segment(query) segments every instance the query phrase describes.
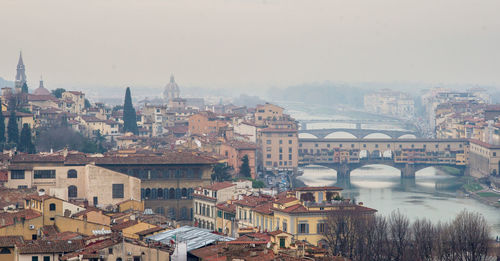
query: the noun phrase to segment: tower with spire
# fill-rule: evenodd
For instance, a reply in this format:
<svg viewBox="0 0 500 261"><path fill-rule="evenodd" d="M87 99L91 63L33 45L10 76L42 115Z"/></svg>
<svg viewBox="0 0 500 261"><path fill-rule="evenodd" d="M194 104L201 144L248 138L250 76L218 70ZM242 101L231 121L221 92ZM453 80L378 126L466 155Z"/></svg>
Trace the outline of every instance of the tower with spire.
<svg viewBox="0 0 500 261"><path fill-rule="evenodd" d="M180 96L180 89L176 82L175 81L173 74L172 74L170 78L170 82L166 85L164 89L163 96L164 99L167 103L173 99L179 98Z"/></svg>
<svg viewBox="0 0 500 261"><path fill-rule="evenodd" d="M25 67L22 56L22 52L20 52L20 54L17 66L17 71L15 81L15 86L16 92L20 93L22 91L23 87L26 89L25 91L27 92L27 84L26 80Z"/></svg>

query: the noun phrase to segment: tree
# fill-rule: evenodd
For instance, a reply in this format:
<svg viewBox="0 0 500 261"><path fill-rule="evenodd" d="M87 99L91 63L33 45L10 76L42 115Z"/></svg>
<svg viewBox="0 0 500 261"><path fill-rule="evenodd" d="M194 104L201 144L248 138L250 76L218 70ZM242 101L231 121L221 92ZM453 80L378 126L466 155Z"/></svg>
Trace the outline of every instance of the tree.
<svg viewBox="0 0 500 261"><path fill-rule="evenodd" d="M9 117L7 129L8 133L8 141L9 143L18 144L19 142L19 133L17 121L17 117L14 109L12 109Z"/></svg>
<svg viewBox="0 0 500 261"><path fill-rule="evenodd" d="M212 170L213 172L213 174L211 176L212 180L217 182L228 181L226 180L231 180L232 177L231 176L229 173L230 167L225 164L221 163L219 163L214 165Z"/></svg>
<svg viewBox="0 0 500 261"><path fill-rule="evenodd" d="M65 92L66 92L66 90L62 88L58 88L56 89L51 91L52 94L57 98L62 98L62 93Z"/></svg>
<svg viewBox="0 0 500 261"><path fill-rule="evenodd" d="M19 145L19 149L21 152L25 152L31 154L35 153L35 149L34 145L32 141L31 129L29 125L25 123L22 128L20 138Z"/></svg>
<svg viewBox="0 0 500 261"><path fill-rule="evenodd" d="M264 182L259 180L253 180L252 178L252 188L264 188L265 186Z"/></svg>
<svg viewBox="0 0 500 261"><path fill-rule="evenodd" d="M133 106L131 96L130 87L127 87L125 97L123 109L123 119L124 123L123 132L131 132L137 135L138 133L136 112Z"/></svg>
<svg viewBox="0 0 500 261"><path fill-rule="evenodd" d="M85 109L87 109L91 107L91 104L89 100L87 99L85 99L84 102Z"/></svg>
<svg viewBox="0 0 500 261"><path fill-rule="evenodd" d="M5 136L5 118L2 111L0 109L0 143L4 143L6 141Z"/></svg>
<svg viewBox="0 0 500 261"><path fill-rule="evenodd" d="M28 86L26 82L24 82L23 86L22 84L21 92L24 93L28 93Z"/></svg>
<svg viewBox="0 0 500 261"><path fill-rule="evenodd" d="M240 167L240 174L244 177L251 177L251 168L250 170L248 155L244 155L242 159L242 163Z"/></svg>

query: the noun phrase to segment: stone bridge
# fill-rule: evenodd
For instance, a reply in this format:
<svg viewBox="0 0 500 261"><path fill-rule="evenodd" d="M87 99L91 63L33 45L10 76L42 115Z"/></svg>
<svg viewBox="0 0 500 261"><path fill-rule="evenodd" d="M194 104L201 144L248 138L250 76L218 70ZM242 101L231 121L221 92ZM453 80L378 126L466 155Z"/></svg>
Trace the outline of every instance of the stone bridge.
<svg viewBox="0 0 500 261"><path fill-rule="evenodd" d="M456 164L446 164L424 163L397 163L392 159L367 159L358 161L357 163L314 163L314 165L322 166L327 168L334 169L337 173L337 179L349 179L351 171L369 165L376 165L374 164L390 166L400 170L401 174L401 178L414 178L417 171L430 167L443 166L449 166L460 169L466 175L468 170L467 166L461 165L457 166Z"/></svg>
<svg viewBox="0 0 500 261"><path fill-rule="evenodd" d="M311 136L311 138L315 137L319 139L328 139L328 135L338 133L345 133L352 134L355 138L362 139L368 135L377 133L383 134L389 137L394 139L402 137L404 135L413 135L417 138L417 134L415 131L403 130L385 130L363 129L350 129L337 128L333 129L319 129L303 130L299 130L299 134L310 134L314 136L314 137Z"/></svg>
<svg viewBox="0 0 500 261"><path fill-rule="evenodd" d="M366 165L377 164L389 165L401 170L401 177L414 177L417 171L424 168L434 166L452 166L468 171L467 151L468 141L463 139L299 139L299 148L298 152L300 165L309 165L311 164L325 166L337 170L338 177L349 177L351 171Z"/></svg>

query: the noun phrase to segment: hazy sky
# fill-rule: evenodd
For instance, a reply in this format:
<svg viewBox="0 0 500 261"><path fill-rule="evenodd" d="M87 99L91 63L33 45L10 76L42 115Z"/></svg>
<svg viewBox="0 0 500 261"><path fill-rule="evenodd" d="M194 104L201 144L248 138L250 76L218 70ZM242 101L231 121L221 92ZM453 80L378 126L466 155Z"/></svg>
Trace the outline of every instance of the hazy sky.
<svg viewBox="0 0 500 261"><path fill-rule="evenodd" d="M500 84L500 0L465 1L461 0L275 0L258 1L250 0L127 0L44 1L0 0L0 77L13 80L19 52L22 48L30 86L36 88L41 73L49 89L56 87L91 85L143 85L163 87L173 72L179 84L189 86L234 88L282 86L311 82L333 81L346 82L376 81L381 82L406 81L410 82Z"/></svg>

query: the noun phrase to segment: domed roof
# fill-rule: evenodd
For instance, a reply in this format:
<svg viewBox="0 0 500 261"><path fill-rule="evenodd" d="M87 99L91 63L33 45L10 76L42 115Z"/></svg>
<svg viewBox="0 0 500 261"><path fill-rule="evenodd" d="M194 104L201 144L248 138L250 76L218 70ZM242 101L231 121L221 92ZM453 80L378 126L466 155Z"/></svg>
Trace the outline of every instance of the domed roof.
<svg viewBox="0 0 500 261"><path fill-rule="evenodd" d="M34 90L34 95L49 95L51 94L50 91L48 91L45 87L44 89L43 81L41 78L40 83L40 84L38 88Z"/></svg>
<svg viewBox="0 0 500 261"><path fill-rule="evenodd" d="M165 87L163 93L163 97L165 100L169 100L177 98L179 98L180 94L180 89L176 82L175 82L173 74L172 76L171 74L170 81Z"/></svg>
<svg viewBox="0 0 500 261"><path fill-rule="evenodd" d="M171 74L170 81L165 87L165 90L168 91L174 91L178 92L179 91L179 87L175 81L174 78L173 74L172 76Z"/></svg>

